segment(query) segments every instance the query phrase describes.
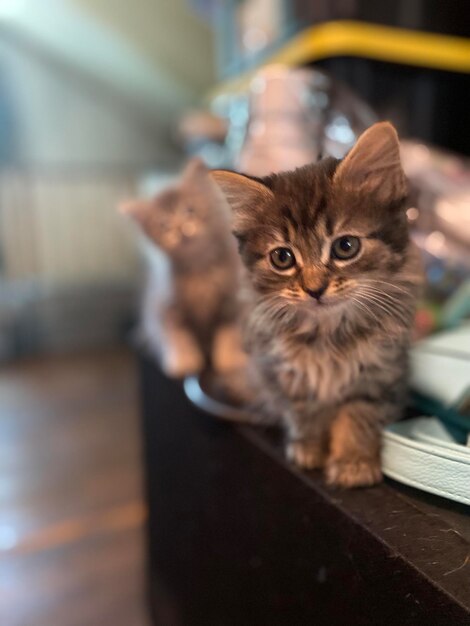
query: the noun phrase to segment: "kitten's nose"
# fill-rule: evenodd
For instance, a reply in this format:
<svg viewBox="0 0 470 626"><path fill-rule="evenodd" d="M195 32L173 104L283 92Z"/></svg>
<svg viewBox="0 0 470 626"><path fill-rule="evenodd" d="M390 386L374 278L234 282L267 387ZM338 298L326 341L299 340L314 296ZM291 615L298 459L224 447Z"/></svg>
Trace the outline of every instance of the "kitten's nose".
<svg viewBox="0 0 470 626"><path fill-rule="evenodd" d="M308 294L309 295L317 300L319 300L326 290L328 286L328 283L326 282L319 287L315 289L308 289L306 288L305 290Z"/></svg>

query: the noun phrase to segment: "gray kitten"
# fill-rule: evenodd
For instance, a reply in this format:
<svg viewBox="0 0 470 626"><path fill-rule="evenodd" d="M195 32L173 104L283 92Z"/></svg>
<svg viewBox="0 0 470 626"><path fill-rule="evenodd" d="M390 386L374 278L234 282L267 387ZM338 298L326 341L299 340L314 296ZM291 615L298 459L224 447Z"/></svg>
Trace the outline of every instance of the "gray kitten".
<svg viewBox="0 0 470 626"><path fill-rule="evenodd" d="M137 221L146 236L145 250L148 263L148 277L142 305L141 326L145 340L152 353L157 357L166 373L176 378L196 373L211 365L216 371L226 371L235 365L240 352L238 332L234 325L239 262L229 224L229 208L223 196L204 165L198 158L189 162L178 184L165 190L150 200L138 200L125 205L122 209Z"/></svg>
<svg viewBox="0 0 470 626"><path fill-rule="evenodd" d="M233 230L239 242L240 252L245 268L244 287L246 313L244 336L250 359L249 380L256 381L256 391L268 416L283 423L287 433L287 455L295 464L307 468L324 467L329 483L348 487L373 484L381 480L380 457L381 430L385 424L401 416L406 398L408 349L421 277L419 259L409 237L406 214L407 185L400 161L398 137L390 123L379 123L367 130L342 162L331 158L292 171L258 179L227 171L212 172L233 208Z"/></svg>

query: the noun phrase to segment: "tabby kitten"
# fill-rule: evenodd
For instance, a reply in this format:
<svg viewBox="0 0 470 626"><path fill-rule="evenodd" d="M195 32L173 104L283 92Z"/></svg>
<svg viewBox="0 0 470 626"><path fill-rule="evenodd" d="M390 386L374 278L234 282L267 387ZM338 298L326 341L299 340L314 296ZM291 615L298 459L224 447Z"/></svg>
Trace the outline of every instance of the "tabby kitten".
<svg viewBox="0 0 470 626"><path fill-rule="evenodd" d="M409 238L406 214L408 186L401 166L397 133L389 123L378 123L367 130L342 162L331 158L291 171L258 179L227 171L213 171L213 176L223 190L233 209L233 229L245 268L244 285L246 313L244 333L251 366L266 411L284 424L287 435L287 458L304 468L324 467L328 483L347 487L371 485L381 480L380 455L381 429L401 415L406 397L407 355L421 275L417 253Z"/></svg>
<svg viewBox="0 0 470 626"><path fill-rule="evenodd" d="M208 170L198 158L189 162L178 183L148 200L135 200L120 208L136 220L145 234L145 247L148 269L141 316L141 334L149 350L159 360L164 371L171 377L182 377L196 373L210 366L221 372L229 370L239 356L239 334L234 322L236 311L235 297L240 264L229 226L229 208L217 185L212 181Z"/></svg>

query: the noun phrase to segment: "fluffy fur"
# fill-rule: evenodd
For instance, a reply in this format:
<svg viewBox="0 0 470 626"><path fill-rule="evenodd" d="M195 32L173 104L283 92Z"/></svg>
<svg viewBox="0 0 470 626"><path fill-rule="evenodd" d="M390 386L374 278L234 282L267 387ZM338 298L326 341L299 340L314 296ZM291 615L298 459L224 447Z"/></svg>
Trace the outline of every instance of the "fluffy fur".
<svg viewBox="0 0 470 626"><path fill-rule="evenodd" d="M148 276L143 300L141 327L144 340L151 352L157 357L166 373L174 377L182 377L196 373L211 365L218 371L225 371L233 366L239 352L238 332L234 324L239 263L229 225L229 209L223 196L211 179L208 171L200 160L194 159L189 163L178 184L165 190L150 200L139 200L127 204L121 209L137 221L145 235L145 250L148 263Z"/></svg>
<svg viewBox="0 0 470 626"><path fill-rule="evenodd" d="M409 238L406 214L407 186L400 162L398 138L391 124L380 123L367 130L344 160L328 159L293 171L258 179L226 171L212 172L233 208L233 231L237 238L245 270L243 291L245 304L244 340L250 357L251 380L256 379L257 394L269 416L282 422L287 432L287 455L294 463L307 468L324 467L329 483L348 487L374 484L380 480L380 441L382 427L401 415L406 397L407 355L421 275L417 254ZM344 235L357 237L360 242L360 252L353 258L341 261L332 254L333 242ZM270 253L278 247L286 247L295 255L296 266L281 271L273 265Z"/></svg>

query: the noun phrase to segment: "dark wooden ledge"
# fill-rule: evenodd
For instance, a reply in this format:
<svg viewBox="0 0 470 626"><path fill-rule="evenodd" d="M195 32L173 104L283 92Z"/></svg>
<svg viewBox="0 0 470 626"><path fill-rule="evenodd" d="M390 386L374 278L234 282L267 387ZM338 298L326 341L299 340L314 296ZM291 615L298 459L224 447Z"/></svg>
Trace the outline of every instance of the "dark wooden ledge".
<svg viewBox="0 0 470 626"><path fill-rule="evenodd" d="M147 474L149 561L149 590L155 622L158 626L206 626L401 625L470 625L470 519L468 508L389 483L369 489L342 492L326 487L319 473L301 473L285 463L277 437L261 430L221 423L195 409L185 398L181 385L165 378L151 362L141 360L142 415Z"/></svg>

